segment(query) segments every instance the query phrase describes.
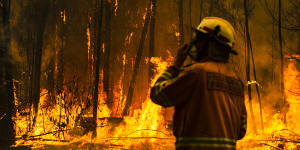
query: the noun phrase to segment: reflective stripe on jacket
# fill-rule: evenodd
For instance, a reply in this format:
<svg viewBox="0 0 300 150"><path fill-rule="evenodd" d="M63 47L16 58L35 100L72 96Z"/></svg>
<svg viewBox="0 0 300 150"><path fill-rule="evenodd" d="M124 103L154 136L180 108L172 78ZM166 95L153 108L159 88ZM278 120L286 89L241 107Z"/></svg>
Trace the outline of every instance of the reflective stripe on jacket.
<svg viewBox="0 0 300 150"><path fill-rule="evenodd" d="M222 148L226 148L235 149L236 145L236 140L229 139L225 138L221 138L205 137L180 137L176 139L176 143L175 145L177 149L181 147L207 147Z"/></svg>
<svg viewBox="0 0 300 150"><path fill-rule="evenodd" d="M176 149L187 149L189 150L202 148L207 149L235 149L235 141L243 138L246 132L247 116L244 100L244 86L235 74L227 64L214 62L203 62L201 63L197 63L185 68L181 71L177 72L171 68L167 69L158 79L154 86L152 87L150 97L154 103L166 107L175 106L175 110L173 118L173 132L176 139Z"/></svg>

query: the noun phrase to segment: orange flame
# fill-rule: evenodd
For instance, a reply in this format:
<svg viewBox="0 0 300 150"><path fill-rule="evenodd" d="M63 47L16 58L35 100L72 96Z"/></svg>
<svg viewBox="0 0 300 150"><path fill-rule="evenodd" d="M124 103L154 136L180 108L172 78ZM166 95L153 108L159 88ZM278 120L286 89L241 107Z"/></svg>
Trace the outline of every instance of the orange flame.
<svg viewBox="0 0 300 150"><path fill-rule="evenodd" d="M61 17L64 24L66 24L66 10L64 8L64 10L60 12Z"/></svg>
<svg viewBox="0 0 300 150"><path fill-rule="evenodd" d="M237 145L237 149L262 150L260 149L268 150L272 150L276 147L281 147L285 149L291 150L298 149L300 145L297 141L299 138L300 128L298 120L300 120L299 112L300 108L300 95L297 93L300 93L300 73L295 66L296 60L295 58L300 58L300 55L287 55L286 58L290 59L287 66L284 70L284 83L286 99L289 104L289 107L286 114L287 123L285 124L281 113L277 111L272 113L266 109L263 110L264 129L263 133L262 131L254 132L251 126L255 126L257 123L252 120L248 116L248 127L247 134L244 139L238 141ZM254 114L258 114L256 115L259 116L259 105L254 102L253 107ZM247 110L249 110L249 105L247 102ZM250 114L250 112L247 113Z"/></svg>
<svg viewBox="0 0 300 150"><path fill-rule="evenodd" d="M114 11L115 17L117 15L118 5L118 0L115 0L115 4L114 8L115 7Z"/></svg>

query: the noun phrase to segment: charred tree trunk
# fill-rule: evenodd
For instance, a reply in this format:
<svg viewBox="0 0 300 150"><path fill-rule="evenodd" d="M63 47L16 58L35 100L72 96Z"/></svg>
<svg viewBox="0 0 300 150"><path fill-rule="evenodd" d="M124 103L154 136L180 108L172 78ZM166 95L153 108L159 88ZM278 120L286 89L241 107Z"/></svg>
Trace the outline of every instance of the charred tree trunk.
<svg viewBox="0 0 300 150"><path fill-rule="evenodd" d="M61 41L60 40L60 45L57 56L58 61L57 70L58 68L57 77L56 90L56 94L58 95L62 94L64 81L64 51L66 43L66 31L65 33L66 17L65 2L62 1L61 4L60 13L60 17L58 22L60 27L59 30L59 37Z"/></svg>
<svg viewBox="0 0 300 150"><path fill-rule="evenodd" d="M112 61L110 60L111 54L111 22L112 6L112 2L109 0L107 0L104 6L105 6L105 43L104 61L103 72L103 87L107 97L106 102L109 108L112 108L113 104L113 93L112 95L113 88L113 84L111 84L113 79L110 73Z"/></svg>
<svg viewBox="0 0 300 150"><path fill-rule="evenodd" d="M274 68L274 57L275 43L275 26L273 22L272 24L272 48L271 55L272 63L271 74L272 72L271 77L271 82L273 85L275 77Z"/></svg>
<svg viewBox="0 0 300 150"><path fill-rule="evenodd" d="M55 40L52 48L54 49L54 50L51 56L49 64L47 67L46 72L47 76L46 77L47 84L46 88L48 92L48 96L49 102L47 105L49 106L53 106L56 102L56 78L56 66L55 62L57 57L56 56L56 49L60 49L56 47L56 42L59 42ZM61 14L60 13L59 3L58 5L56 1L50 1L49 4L49 11L48 13L49 17L49 21L54 23L49 24L49 26L50 30L54 31L55 37L56 39L57 35L58 29L57 29Z"/></svg>
<svg viewBox="0 0 300 150"><path fill-rule="evenodd" d="M275 72L274 68L275 64L274 60L275 58L273 57L275 57L274 53L276 48L276 26L275 21L273 18L272 27L272 50L271 55L272 59L271 57L272 61L272 69L271 73L272 71L271 80L271 84L274 84L275 82L276 75ZM276 1L274 1L273 4L273 8L272 12L276 12Z"/></svg>
<svg viewBox="0 0 300 150"><path fill-rule="evenodd" d="M297 45L298 46L297 49L298 49L297 54L300 55L300 32L298 32L298 45ZM297 23L300 28L300 17L297 18ZM300 12L299 12L299 16L300 16ZM300 2L299 2L300 3ZM299 5L300 5L300 4Z"/></svg>
<svg viewBox="0 0 300 150"><path fill-rule="evenodd" d="M103 7L103 0L96 0L96 10L94 15L95 23L95 32L97 32L95 35L95 40L96 40L94 44L94 51L95 69L95 77L94 84L93 103L93 123L94 125L92 131L93 129L93 137L96 137L97 135L96 129L97 123L97 112L98 102L98 98L99 92L98 94L99 84L99 78L100 62L100 58L101 40L102 25ZM97 25L97 29L96 27Z"/></svg>
<svg viewBox="0 0 300 150"><path fill-rule="evenodd" d="M202 19L203 7L203 0L200 0L200 19L199 23L200 23Z"/></svg>
<svg viewBox="0 0 300 150"><path fill-rule="evenodd" d="M154 57L155 47L155 23L156 7L156 0L152 0L152 5L150 24L150 32L149 39L150 37L149 46L149 86L150 86L152 75L153 77L153 66L150 62L151 58Z"/></svg>
<svg viewBox="0 0 300 150"><path fill-rule="evenodd" d="M1 43L0 56L0 98L1 96L0 105L0 129L1 127L0 134L0 149L7 149L12 145L14 144L15 138L14 121L13 123L12 117L14 114L14 94L12 74L12 66L10 62L10 26L9 20L10 18L10 0L1 0L1 11L2 15L1 30L2 34L1 35Z"/></svg>
<svg viewBox="0 0 300 150"><path fill-rule="evenodd" d="M192 26L192 0L189 0L189 17L190 31L190 41L192 39L193 29L191 28Z"/></svg>
<svg viewBox="0 0 300 150"><path fill-rule="evenodd" d="M286 110L287 105L285 97L284 80L284 62L282 44L282 39L281 22L281 0L278 0L278 38L279 42L280 58L280 62L281 66L280 75L281 80L280 81L280 90L282 98L282 104L281 109L283 117L283 120L285 124L287 123L286 116Z"/></svg>
<svg viewBox="0 0 300 150"><path fill-rule="evenodd" d="M183 21L183 0L178 0L178 8L179 24L179 35L180 33L179 37L180 35L179 39L180 37L179 42L179 47L181 47L184 43L184 36Z"/></svg>
<svg viewBox="0 0 300 150"><path fill-rule="evenodd" d="M248 19L249 15L248 6L248 1L246 0L244 0L244 6L245 22L246 38L247 60L247 68L246 66L247 80L249 82L250 80L250 64L252 59L252 65L254 81L258 82L257 81L256 77L255 64L253 52L252 44L249 31ZM259 88L257 82L255 85L258 98L259 105L260 109L260 119L261 127L262 131L264 129L263 125L262 108L260 96L260 93ZM250 111L252 119L254 119L252 104L251 87L251 83L249 83L248 84L248 92L250 107ZM251 56L251 61L250 59Z"/></svg>
<svg viewBox="0 0 300 150"><path fill-rule="evenodd" d="M33 112L34 117L32 123L32 128L35 124L37 115L38 107L40 96L40 83L41 67L41 63L43 44L43 34L44 32L46 19L48 11L48 1L35 1L29 5L34 5L34 7L31 7L31 11L33 19L37 22L38 22L37 28L33 31L31 36L32 38L32 43L33 61L32 65L31 84L31 92L30 96L31 100L31 104L33 105Z"/></svg>
<svg viewBox="0 0 300 150"><path fill-rule="evenodd" d="M250 50L249 35L248 18L248 9L247 11L248 5L248 0L244 0L244 7L245 23L245 41L246 45L245 50L246 48L246 55L245 53L246 59L246 77L248 82L250 82L251 78L250 80L250 62L251 64L250 59L251 61L250 56ZM253 108L252 103L252 95L251 84L248 83L247 85L248 91L248 96L250 107L250 114L252 119L254 120ZM255 129L255 126L254 127Z"/></svg>
<svg viewBox="0 0 300 150"><path fill-rule="evenodd" d="M49 99L51 104L54 104L55 102L55 79L54 81L55 77L54 79L55 67L55 62L53 58L51 58L49 65L47 69L47 85L48 95L48 99Z"/></svg>
<svg viewBox="0 0 300 150"><path fill-rule="evenodd" d="M260 111L260 121L261 129L263 132L264 128L263 121L262 109L262 105L261 100L260 93L258 85L258 83L255 84L256 90L256 91L258 99ZM257 81L256 72L255 68L255 64L253 52L251 41L250 36L248 31L249 41L250 48L252 59L252 65L253 73L254 81L258 82Z"/></svg>
<svg viewBox="0 0 300 150"><path fill-rule="evenodd" d="M213 15L213 11L215 3L218 3L214 1L216 0L210 0L209 14L209 16L212 16Z"/></svg>
<svg viewBox="0 0 300 150"><path fill-rule="evenodd" d="M132 102L134 90L134 87L136 82L136 78L138 70L142 55L144 43L146 36L148 28L148 26L150 19L150 13L151 3L152 1L150 0L147 10L146 16L143 29L142 31L141 38L139 45L138 51L136 57L134 67L132 78L130 82L127 96L127 100L123 111L123 116L125 116L129 114L129 108Z"/></svg>

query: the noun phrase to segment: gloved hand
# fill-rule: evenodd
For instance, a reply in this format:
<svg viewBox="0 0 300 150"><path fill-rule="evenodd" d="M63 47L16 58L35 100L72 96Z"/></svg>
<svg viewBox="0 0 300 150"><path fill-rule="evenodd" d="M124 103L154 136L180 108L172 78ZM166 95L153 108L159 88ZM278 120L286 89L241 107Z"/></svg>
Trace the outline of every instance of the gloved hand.
<svg viewBox="0 0 300 150"><path fill-rule="evenodd" d="M173 66L176 68L180 68L183 64L186 59L187 55L188 57L188 52L189 52L192 46L187 44L184 45L184 46L179 49L175 58L175 62L174 60L172 67Z"/></svg>

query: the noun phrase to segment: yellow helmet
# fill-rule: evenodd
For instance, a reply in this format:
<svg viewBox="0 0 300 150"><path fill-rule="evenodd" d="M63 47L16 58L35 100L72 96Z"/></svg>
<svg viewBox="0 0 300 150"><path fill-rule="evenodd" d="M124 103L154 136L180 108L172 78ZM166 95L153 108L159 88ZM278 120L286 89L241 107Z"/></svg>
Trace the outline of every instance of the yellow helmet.
<svg viewBox="0 0 300 150"><path fill-rule="evenodd" d="M219 31L216 36L215 34L217 40L222 43L229 46L232 50L232 48L235 42L234 36L235 32L234 29L231 24L227 21L221 18L217 17L205 17L196 29L197 30L203 33L207 33L210 34L214 32L217 26L219 26ZM235 53L237 52L233 51L231 52Z"/></svg>

